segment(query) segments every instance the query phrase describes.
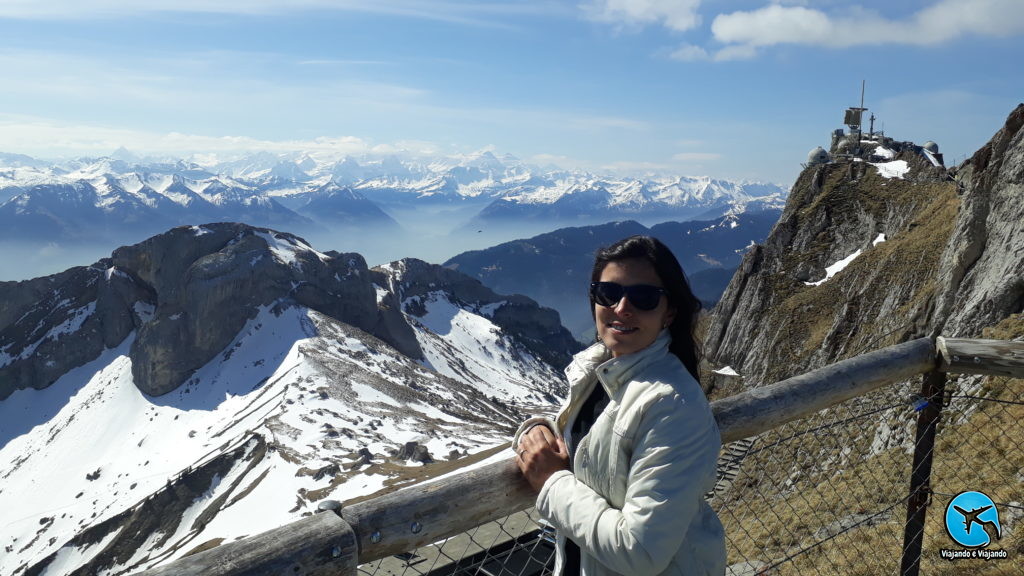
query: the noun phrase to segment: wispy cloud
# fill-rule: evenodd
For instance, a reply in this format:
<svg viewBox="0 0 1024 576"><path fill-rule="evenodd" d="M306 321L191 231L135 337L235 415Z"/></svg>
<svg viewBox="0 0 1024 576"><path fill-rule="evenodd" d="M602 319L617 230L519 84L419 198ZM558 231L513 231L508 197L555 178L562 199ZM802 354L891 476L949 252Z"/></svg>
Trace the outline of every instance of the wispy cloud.
<svg viewBox="0 0 1024 576"><path fill-rule="evenodd" d="M65 53L21 50L0 52L0 68L5 71L4 88L0 96L0 103L6 111L40 109L71 111L92 108L97 113L115 110L127 118L135 111L152 117L154 109L167 116L195 117L232 113L287 114L300 105L327 110L363 105L406 105L426 97L430 91L420 87L375 81L351 73L308 76L299 81L290 75L295 68L303 65L280 55L245 52L209 52L127 57L115 63L106 58Z"/></svg>
<svg viewBox="0 0 1024 576"><path fill-rule="evenodd" d="M371 141L353 136L327 136L305 139L270 140L241 136L217 136L129 129L101 124L79 123L66 123L43 118L7 115L0 115L0 150L12 151L45 157L89 154L106 155L121 147L141 154L186 157L198 154L240 154L264 151L277 153L304 152L345 155L406 153L418 155L431 155L440 153L443 148L434 142L405 140L388 143Z"/></svg>
<svg viewBox="0 0 1024 576"><path fill-rule="evenodd" d="M473 0L202 0L51 0L44 2L29 0L0 0L0 18L48 20L82 20L127 18L149 14L180 13L253 15L289 14L302 11L343 12L377 14L489 27L509 27L503 20L512 17L545 14L564 14L567 10L563 4L551 0L531 2L477 2Z"/></svg>
<svg viewBox="0 0 1024 576"><path fill-rule="evenodd" d="M564 122L569 127L575 130L587 132L614 130L645 131L650 129L651 125L647 122L624 117L577 115L573 115L565 118Z"/></svg>
<svg viewBox="0 0 1024 576"><path fill-rule="evenodd" d="M670 53L670 58L681 61L701 61L709 59L709 55L706 49L700 46L689 44L682 44Z"/></svg>
<svg viewBox="0 0 1024 576"><path fill-rule="evenodd" d="M673 160L681 162L700 162L713 161L721 159L722 155L718 153L702 152L682 152L684 153L679 153L672 156Z"/></svg>
<svg viewBox="0 0 1024 576"><path fill-rule="evenodd" d="M382 66L393 65L389 62L376 60L355 60L333 59L319 59L315 60L303 60L298 62L299 65L306 66L321 66L325 67L338 66L342 67L351 66Z"/></svg>
<svg viewBox="0 0 1024 576"><path fill-rule="evenodd" d="M639 26L654 24L659 24L676 31L685 31L697 27L701 21L700 15L696 12L702 0L593 0L580 6L591 20L613 24L618 27Z"/></svg>

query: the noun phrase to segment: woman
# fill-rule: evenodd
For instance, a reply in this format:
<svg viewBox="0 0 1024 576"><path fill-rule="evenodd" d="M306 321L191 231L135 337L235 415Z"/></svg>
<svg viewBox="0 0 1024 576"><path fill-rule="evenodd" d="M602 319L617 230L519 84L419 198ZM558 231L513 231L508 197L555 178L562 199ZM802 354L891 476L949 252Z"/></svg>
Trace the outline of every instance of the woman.
<svg viewBox="0 0 1024 576"><path fill-rule="evenodd" d="M664 244L651 237L633 236L597 252L589 295L599 341L576 356L566 371L570 386L569 398L554 421L536 417L522 424L513 443L517 464L538 495L536 505L540 515L558 530L555 575L725 574L724 534L721 523L702 496L713 488L721 440L718 429L698 380L698 354L692 331L701 305L691 292L678 261Z"/></svg>

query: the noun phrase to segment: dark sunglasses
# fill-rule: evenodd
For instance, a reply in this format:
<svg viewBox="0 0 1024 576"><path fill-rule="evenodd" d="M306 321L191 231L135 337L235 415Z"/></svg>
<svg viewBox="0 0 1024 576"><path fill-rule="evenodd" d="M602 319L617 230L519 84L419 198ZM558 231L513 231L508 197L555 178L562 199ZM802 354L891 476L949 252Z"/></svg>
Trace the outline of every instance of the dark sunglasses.
<svg viewBox="0 0 1024 576"><path fill-rule="evenodd" d="M637 285L625 286L612 282L591 282L590 287L590 296L593 301L602 306L612 307L618 304L625 295L633 306L640 310L647 311L654 310L659 305L662 294L668 294L665 289L651 285Z"/></svg>

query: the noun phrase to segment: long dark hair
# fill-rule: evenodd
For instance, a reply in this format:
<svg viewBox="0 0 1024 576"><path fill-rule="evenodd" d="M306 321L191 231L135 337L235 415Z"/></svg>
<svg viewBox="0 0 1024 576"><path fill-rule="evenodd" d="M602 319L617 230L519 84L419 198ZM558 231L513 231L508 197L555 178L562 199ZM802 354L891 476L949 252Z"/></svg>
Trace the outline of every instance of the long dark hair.
<svg viewBox="0 0 1024 576"><path fill-rule="evenodd" d="M650 263L661 280L667 293L668 306L676 308L676 314L668 329L672 339L669 350L679 358L693 377L699 382L699 367L700 349L695 337L694 332L701 307L699 299L695 297L680 264L669 248L657 239L649 236L636 235L624 239L596 252L591 277L592 282L598 282L607 263L629 259L641 259ZM591 299L591 313L595 314L594 303Z"/></svg>

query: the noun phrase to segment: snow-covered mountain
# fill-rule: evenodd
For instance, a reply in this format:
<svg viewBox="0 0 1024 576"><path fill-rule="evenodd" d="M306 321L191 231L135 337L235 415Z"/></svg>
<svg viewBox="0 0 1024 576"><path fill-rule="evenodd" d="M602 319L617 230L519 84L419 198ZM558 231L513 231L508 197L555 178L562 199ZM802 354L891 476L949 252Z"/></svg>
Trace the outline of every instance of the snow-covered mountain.
<svg viewBox="0 0 1024 576"><path fill-rule="evenodd" d="M527 219L543 219L555 221L575 221L589 224L627 218L639 219L648 222L691 219L697 217L708 219L728 214L746 212L749 204L757 205L755 211L781 208L784 204L784 189L760 183L733 182L708 178L679 177L644 179L611 179L578 174L571 175L511 189L482 211L469 226Z"/></svg>
<svg viewBox="0 0 1024 576"><path fill-rule="evenodd" d="M506 440L524 413L555 406L566 390L552 362L563 363L576 347L554 313L521 296L501 297L464 275L411 259L370 270L358 254L320 253L296 236L234 223L178 228L133 246L118 249L110 258L54 276L0 284L0 504L0 574L123 574L168 562L195 549L254 534L310 513L323 498L345 500L407 485L480 461Z"/></svg>
<svg viewBox="0 0 1024 576"><path fill-rule="evenodd" d="M341 222L366 228L395 227L394 216L411 210L414 218L423 218L421 209L462 208L457 221L450 221L450 214L437 225L448 231L535 221L559 225L600 223L629 218L650 224L660 221L715 217L731 212L782 207L786 190L777 185L679 176L628 178L536 168L511 157L482 152L466 156L416 160L397 157L333 157L313 153L275 154L264 152L224 162L209 157L190 161L137 163L126 151L115 158L83 159L48 165L24 156L0 154L0 240L25 237L78 238L92 234L109 235L122 223L129 228L140 227L153 233L173 225L226 220L273 226L304 234L311 233L316 224L329 228ZM325 190L333 191L327 202Z"/></svg>

